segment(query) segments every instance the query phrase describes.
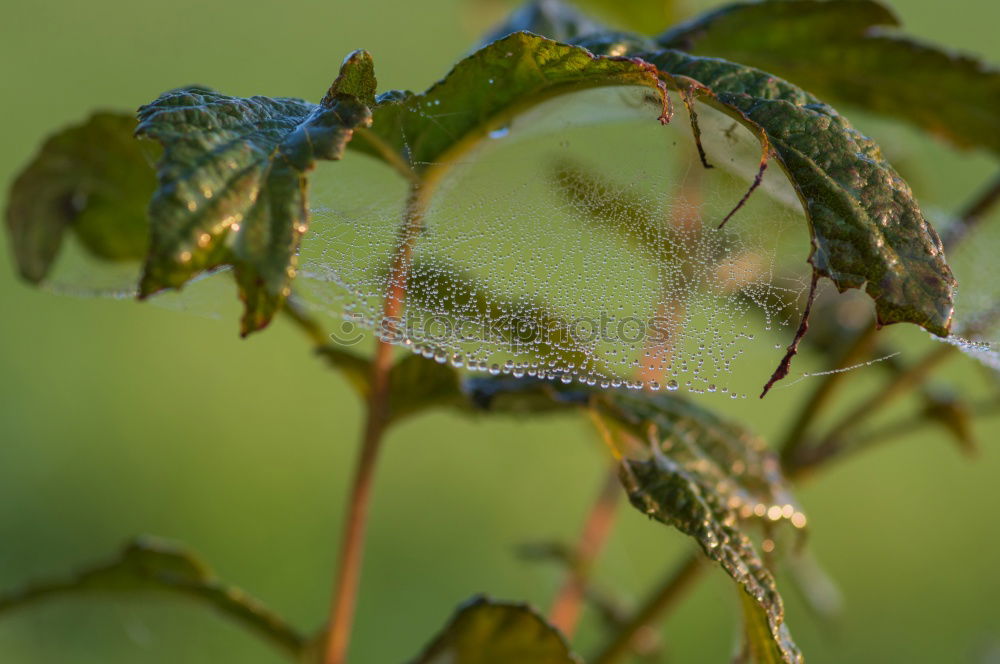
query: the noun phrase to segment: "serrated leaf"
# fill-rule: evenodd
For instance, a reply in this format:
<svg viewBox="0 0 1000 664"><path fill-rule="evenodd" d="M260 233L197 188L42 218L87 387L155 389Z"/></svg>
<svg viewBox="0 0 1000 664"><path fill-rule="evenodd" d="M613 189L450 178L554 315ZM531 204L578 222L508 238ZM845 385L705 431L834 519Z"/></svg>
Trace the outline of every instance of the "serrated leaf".
<svg viewBox="0 0 1000 664"><path fill-rule="evenodd" d="M572 654L564 637L532 608L524 604L495 601L484 597L476 597L460 607L445 628L412 664L544 664L581 664L580 660Z"/></svg>
<svg viewBox="0 0 1000 664"><path fill-rule="evenodd" d="M0 616L27 607L44 600L89 593L166 592L187 597L211 607L289 654L299 656L307 641L284 621L241 590L222 582L201 559L176 545L150 538L141 538L128 543L120 554L110 562L89 568L65 579L31 584L18 590L0 595Z"/></svg>
<svg viewBox="0 0 1000 664"><path fill-rule="evenodd" d="M763 71L714 58L697 57L669 50L640 56L660 69L670 86L698 96L699 100L733 117L766 140L799 197L809 221L813 247L809 259L817 274L831 279L840 290L862 287L875 302L879 324L912 322L941 337L948 334L953 312L954 278L944 258L940 239L923 215L907 183L891 168L876 143L853 128L844 117L806 92Z"/></svg>
<svg viewBox="0 0 1000 664"><path fill-rule="evenodd" d="M458 63L446 77L421 94L394 92L381 95L374 111L372 128L360 133L350 147L383 159L412 176L419 176L436 164L449 162L451 157L505 125L517 114L549 98L577 90L618 85L648 86L663 95L662 85L648 65L630 58L596 56L589 51L521 31L489 44Z"/></svg>
<svg viewBox="0 0 1000 664"><path fill-rule="evenodd" d="M791 498L777 458L760 439L708 412L668 395L634 394L615 392L592 401L614 447L622 457L620 477L633 505L649 517L674 527L696 540L706 556L720 565L751 599L766 620L769 639L787 663L802 662L802 657L785 624L783 603L773 578L742 528L740 520L752 516L770 520L789 519L796 526L804 526L806 521Z"/></svg>
<svg viewBox="0 0 1000 664"><path fill-rule="evenodd" d="M738 3L719 8L665 33L658 40L663 46L701 55L722 57L771 72L795 83L831 103L845 103L903 119L960 147L983 147L1000 154L1000 69L984 64L981 60L899 35L894 30L900 23L888 8L870 0L795 0L779 2Z"/></svg>
<svg viewBox="0 0 1000 664"><path fill-rule="evenodd" d="M157 171L159 187L151 202L152 244L140 287L141 298L166 288L178 288L200 272L222 265L234 265L246 309L241 330L246 334L266 326L289 293L289 284L294 275L297 249L308 223L307 174L318 159L338 160L356 128L371 124L371 110L353 94L370 97L375 85L368 56L355 53L346 61L336 82L319 106L297 99L256 97L241 99L195 87L169 92L139 111L138 135L159 141L166 149Z"/></svg>
<svg viewBox="0 0 1000 664"><path fill-rule="evenodd" d="M149 243L149 228L145 207L155 187L154 174L138 141L132 136L137 122L131 114L103 112L95 114L83 123L63 130L49 138L29 165L15 180L8 198L6 221L16 262L23 277L37 283L45 278L57 256L67 231L74 233L85 249L98 258L111 261L144 259Z"/></svg>

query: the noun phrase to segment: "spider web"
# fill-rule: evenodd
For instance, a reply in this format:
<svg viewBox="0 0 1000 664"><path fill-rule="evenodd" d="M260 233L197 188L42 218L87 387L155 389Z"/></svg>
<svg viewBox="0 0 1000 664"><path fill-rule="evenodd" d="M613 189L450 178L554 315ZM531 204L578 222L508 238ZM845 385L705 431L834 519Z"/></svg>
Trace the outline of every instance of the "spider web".
<svg viewBox="0 0 1000 664"><path fill-rule="evenodd" d="M434 192L421 192L428 201L418 228L402 231L409 186L383 166L370 160L322 166L313 181L313 221L301 255L297 291L316 309L346 319L386 340L438 361L471 370L599 385L728 394L735 398L756 392L798 323L799 301L809 285L808 234L798 204L778 168L770 169L761 191L720 230L717 226L744 193L759 164L757 140L724 115L697 105L711 171L701 166L682 110L666 129L656 122L645 92L621 89L586 92L551 101L495 132L483 144L447 167ZM398 285L403 291L401 316L385 318L384 297ZM404 244L410 252L402 274L393 271L393 257Z"/></svg>

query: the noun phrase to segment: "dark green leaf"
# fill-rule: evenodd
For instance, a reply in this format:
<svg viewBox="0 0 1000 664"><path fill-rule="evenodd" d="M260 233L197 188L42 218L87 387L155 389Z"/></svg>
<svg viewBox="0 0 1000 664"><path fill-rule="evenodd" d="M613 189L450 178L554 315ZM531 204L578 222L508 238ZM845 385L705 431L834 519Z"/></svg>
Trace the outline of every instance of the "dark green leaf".
<svg viewBox="0 0 1000 664"><path fill-rule="evenodd" d="M32 584L16 591L0 595L0 616L44 600L81 594L162 591L188 597L213 608L287 653L297 657L305 646L306 640L280 618L238 588L225 584L196 556L169 543L148 538L142 538L129 543L118 557L107 563L86 569L66 579Z"/></svg>
<svg viewBox="0 0 1000 664"><path fill-rule="evenodd" d="M462 406L466 400L460 389L460 377L457 371L448 365L439 363L419 355L411 355L394 364L390 378L389 417L393 422L430 408L448 406Z"/></svg>
<svg viewBox="0 0 1000 664"><path fill-rule="evenodd" d="M557 95L589 88L622 85L647 86L665 95L653 69L640 61L627 58L596 56L588 51L520 31L492 43L458 63L448 75L422 94L388 93L381 95L373 114L373 128L359 133L351 147L383 159L414 178L435 165L448 162L493 131L506 125L514 116L532 106Z"/></svg>
<svg viewBox="0 0 1000 664"><path fill-rule="evenodd" d="M376 103L375 96L377 89L377 82L374 71L374 65L372 57L366 50L356 50L347 56L342 64L339 75L321 102L321 106L332 107L340 97L352 97L370 108L374 107Z"/></svg>
<svg viewBox="0 0 1000 664"><path fill-rule="evenodd" d="M496 377L470 377L463 380L462 387L469 401L468 407L474 412L483 411L500 414L531 414L565 412L587 404L594 390L577 384L565 385L560 382L550 380L530 378Z"/></svg>
<svg viewBox="0 0 1000 664"><path fill-rule="evenodd" d="M31 163L16 179L9 195L6 220L15 257L22 275L30 281L39 282L45 278L57 256L67 229L71 230L90 253L104 260L140 260L145 257L149 242L146 209L155 185L154 173L133 134L137 122L131 114L97 113L82 124L68 128L49 138Z"/></svg>
<svg viewBox="0 0 1000 664"><path fill-rule="evenodd" d="M139 292L144 297L163 289L180 287L198 273L222 265L233 265L246 307L242 328L244 335L265 326L281 306L294 275L297 249L308 223L307 174L317 159L339 159L355 128L370 125L371 111L354 93L370 98L375 85L369 55L356 52L346 60L340 76L319 106L297 99L256 97L241 99L194 87L170 92L140 109L138 135L158 140L166 150L158 169L159 188L151 201L152 245Z"/></svg>
<svg viewBox="0 0 1000 664"><path fill-rule="evenodd" d="M796 526L805 526L805 520L790 495L777 458L760 439L702 409L668 395L618 392L598 396L593 401L610 442L622 457L620 476L633 505L650 517L673 527L695 539L709 558L719 564L751 599L766 621L768 637L786 663L802 662L802 657L785 624L783 604L774 580L741 527L741 520L752 516L769 521L788 519Z"/></svg>
<svg viewBox="0 0 1000 664"><path fill-rule="evenodd" d="M491 31L483 41L484 45L518 32L530 32L560 42L573 42L581 38L607 31L607 27L579 11L576 7L558 0L531 0L516 10L500 25Z"/></svg>
<svg viewBox="0 0 1000 664"><path fill-rule="evenodd" d="M499 602L483 597L477 597L460 607L447 626L412 664L539 664L580 664L580 660L570 652L568 644L561 634L533 609L523 604Z"/></svg>
<svg viewBox="0 0 1000 664"><path fill-rule="evenodd" d="M796 0L792 1L743 3L725 6L665 33L658 41L664 46L707 56L715 56L757 67L795 82L828 102L853 104L866 109L902 118L961 147L981 146L1000 154L1000 71L976 59L894 34L899 21L886 7L869 0Z"/></svg>
<svg viewBox="0 0 1000 664"><path fill-rule="evenodd" d="M846 119L808 93L763 71L713 58L701 58L670 50L642 57L658 67L670 86L685 91L747 126L770 146L799 196L809 220L814 245L809 260L819 275L830 278L840 290L863 287L875 302L879 323L912 322L941 337L948 334L953 311L954 278L945 260L939 237L924 217L910 189L881 154L879 146L853 128Z"/></svg>

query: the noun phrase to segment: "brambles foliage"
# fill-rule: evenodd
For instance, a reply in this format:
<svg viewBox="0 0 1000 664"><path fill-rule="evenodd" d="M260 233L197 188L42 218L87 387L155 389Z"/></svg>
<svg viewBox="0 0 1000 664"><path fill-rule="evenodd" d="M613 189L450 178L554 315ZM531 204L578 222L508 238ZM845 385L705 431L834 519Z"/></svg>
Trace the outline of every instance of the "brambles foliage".
<svg viewBox="0 0 1000 664"><path fill-rule="evenodd" d="M923 384L932 368L966 340L950 338L956 283L937 233L925 218L911 189L872 141L828 103L843 103L907 121L958 146L1000 150L1000 74L976 61L873 27L897 25L889 10L869 0L797 0L729 5L653 37L610 29L561 2L541 0L527 4L426 92L378 91L372 55L360 50L349 55L320 103L284 98L235 98L199 86L169 91L132 114L101 113L50 138L13 186L7 209L8 229L21 274L35 283L47 280L67 233L97 260L144 262L135 290L140 299L183 286L206 272L231 268L244 304L243 335L265 328L279 312L289 316L369 405L368 445L396 422L437 407L477 416L587 411L611 450L624 491L635 508L686 535L735 582L743 601L746 657L755 662L802 662L803 656L791 635L768 556L758 553L758 532L772 551L771 527L806 525L788 480L850 448L851 435L878 408ZM684 105L699 166L711 168L740 126L759 149L738 196L717 219L682 207L681 194L667 199L599 172L597 165L561 154L547 163L543 203L527 207L530 224L520 229L496 201L465 203L475 228L448 233L449 213L439 197L464 191L460 169L529 113L546 114L552 100L580 91L624 87L639 91L636 114L649 124L669 124ZM751 432L672 392L683 384L694 395L729 391L716 381L742 352L747 319L776 317L801 308L801 323L767 389L785 375L807 329L820 278L869 295L876 315L870 330L832 332L830 306L819 306L814 316L843 348L779 455ZM307 640L181 551L138 542L106 566L0 597L0 614L51 597L85 591L166 590L204 601L272 641L298 661L318 662L330 629ZM401 206L383 227L340 213L308 277L330 291L335 314L374 331L378 350L371 359L331 340L294 289L311 219L309 175L319 161L344 161L337 169L360 169L364 158L377 160L401 178ZM529 607L479 598L465 605L415 662L580 662L560 632ZM950 343L911 367L888 361L889 387L817 441L807 435L815 414L851 367L882 360L871 341L874 327L902 322L915 324ZM765 177L784 178L807 227L810 244L796 248L812 274L804 304L799 289L777 287L773 257L748 244L733 215L745 214ZM640 293L641 302L666 320L666 336L612 347L581 339L570 321L574 303L612 300L604 281ZM925 390L918 422L938 421L971 448L968 405ZM497 334L458 339L410 333L406 323L438 316ZM655 615L656 599L598 659L603 664L628 653L632 634ZM543 271L539 287L532 245L562 256L577 282ZM496 254L461 266L450 253L482 241ZM638 267L615 282L601 266L624 256ZM154 172L134 135L162 146ZM574 241L560 237L556 208L577 223ZM647 2L625 20L648 24L656 13ZM417 353L395 361L388 344L413 348ZM518 336L524 326L551 332L542 339ZM344 654L330 650L323 661L337 663ZM608 246L591 251L589 241L602 237ZM361 261L361 272L345 268L347 260Z"/></svg>

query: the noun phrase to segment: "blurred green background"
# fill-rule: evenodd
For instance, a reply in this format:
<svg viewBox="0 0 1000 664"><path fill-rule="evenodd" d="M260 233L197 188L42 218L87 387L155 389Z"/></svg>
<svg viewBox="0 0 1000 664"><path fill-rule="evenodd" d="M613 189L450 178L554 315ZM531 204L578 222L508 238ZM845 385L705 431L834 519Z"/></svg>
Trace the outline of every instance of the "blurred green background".
<svg viewBox="0 0 1000 664"><path fill-rule="evenodd" d="M0 263L0 588L55 574L110 554L133 534L150 533L181 540L204 555L222 577L245 588L304 629L319 625L327 606L343 501L361 420L359 405L343 380L313 358L297 332L282 322L244 342L237 338L235 298L217 306L219 321L138 303L61 297L31 289L17 279L4 237ZM320 98L346 52L362 46L374 54L381 88L421 89L443 74L504 8L498 3L380 0L365 3L105 0L37 2L7 4L0 27L0 76L4 91L0 181L8 183L48 133L99 108L134 108L172 87L199 82L236 95L266 94ZM551 566L524 563L514 555L518 543L550 537L574 538L603 473L603 453L578 418L473 420L433 413L393 430L378 475L352 662L402 662L416 653L460 601L479 591L546 607L562 576ZM817 623L787 586L788 621L810 662L1000 662L1000 536L995 525L1000 461L995 420L979 425L984 447L977 461L960 456L936 428L837 466L799 491L811 524L811 546L845 594L846 612L834 626ZM278 654L204 609L174 599L82 599L46 604L0 621L0 662L47 663L282 661ZM914 170L913 184L927 209L952 210L989 176L995 162L981 155L958 154L904 130L861 118L857 121ZM728 662L737 629L735 592L721 572L715 571L662 628L668 653L675 662ZM689 547L683 537L624 509L597 575L601 583L635 599ZM895 5L909 32L1000 61L1000 6L977 0L899 0ZM765 435L777 434L812 385L777 391L767 400L722 405ZM588 615L578 640L583 653L601 638L596 621ZM910 360L929 342L917 330L891 330L911 348Z"/></svg>

